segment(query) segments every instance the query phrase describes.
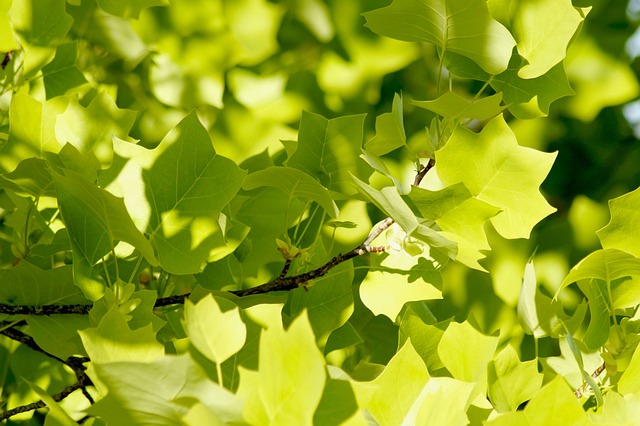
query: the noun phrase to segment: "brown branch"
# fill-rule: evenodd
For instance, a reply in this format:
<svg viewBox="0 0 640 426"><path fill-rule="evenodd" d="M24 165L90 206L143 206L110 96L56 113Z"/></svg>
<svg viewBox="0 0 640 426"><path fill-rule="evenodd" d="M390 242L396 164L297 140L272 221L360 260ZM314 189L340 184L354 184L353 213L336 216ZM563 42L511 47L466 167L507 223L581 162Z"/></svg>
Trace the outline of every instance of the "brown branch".
<svg viewBox="0 0 640 426"><path fill-rule="evenodd" d="M426 165L420 165L420 169L417 174L414 180L413 186L418 186L426 175L429 170L434 167L435 163L435 159L430 159Z"/></svg>
<svg viewBox="0 0 640 426"><path fill-rule="evenodd" d="M585 381L579 388L574 391L574 395L578 398L581 398L586 391L589 387L589 384ZM595 379L598 378L601 373L606 370L606 366L604 363L596 369L592 374L591 377Z"/></svg>
<svg viewBox="0 0 640 426"><path fill-rule="evenodd" d="M10 410L5 411L0 413L0 421L5 420L15 415L26 412L32 411L37 409L46 407L46 403L41 400L32 403L16 407ZM74 384L69 386L62 391L52 396L52 399L57 402L62 400L78 389L83 389L87 386L92 384L90 383L86 383L78 382Z"/></svg>
<svg viewBox="0 0 640 426"><path fill-rule="evenodd" d="M48 357L56 360L67 366L73 370L76 376L77 382L69 386L59 393L52 396L53 400L58 402L65 398L77 389L81 389L83 393L90 403L94 403L93 399L86 389L87 386L93 386L92 382L85 372L86 368L83 364L91 360L86 357L81 357L71 356L64 360L46 351L39 346L32 337L15 328L19 324L11 324L3 321L0 325L7 327L0 329L0 334L25 345L31 349ZM46 407L45 402L41 400L33 403L17 407L11 410L0 413L0 421L17 414L34 410Z"/></svg>
<svg viewBox="0 0 640 426"><path fill-rule="evenodd" d="M0 314L19 315L30 315L39 316L57 314L80 314L84 315L88 314L93 305L83 304L59 305L61 304L36 306L24 305L16 305L0 304Z"/></svg>

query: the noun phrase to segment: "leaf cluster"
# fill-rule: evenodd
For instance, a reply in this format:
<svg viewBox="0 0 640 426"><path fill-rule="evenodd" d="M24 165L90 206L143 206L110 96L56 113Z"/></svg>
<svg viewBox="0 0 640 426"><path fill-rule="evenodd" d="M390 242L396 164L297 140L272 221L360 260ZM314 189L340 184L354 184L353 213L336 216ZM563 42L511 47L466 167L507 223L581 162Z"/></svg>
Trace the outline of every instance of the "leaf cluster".
<svg viewBox="0 0 640 426"><path fill-rule="evenodd" d="M549 116L551 103L572 94L569 46L586 48L576 61L595 56L579 33L592 8L575 6L568 0L394 0L390 5L365 12L364 2L282 1L182 1L27 0L0 3L0 142L0 349L3 419L50 424L435 424L630 424L640 397L639 242L640 189L610 200L610 221L595 234L599 244L549 289L538 276L540 256L520 265L515 292L499 282L499 260L509 256L510 244L533 241L535 225L556 211L539 190L558 156L520 143L524 120ZM409 102L400 87L384 101L381 86L409 70L427 83L406 82ZM568 106L581 119L613 101L608 98L590 109ZM465 310L457 287L469 286L470 308Z"/></svg>

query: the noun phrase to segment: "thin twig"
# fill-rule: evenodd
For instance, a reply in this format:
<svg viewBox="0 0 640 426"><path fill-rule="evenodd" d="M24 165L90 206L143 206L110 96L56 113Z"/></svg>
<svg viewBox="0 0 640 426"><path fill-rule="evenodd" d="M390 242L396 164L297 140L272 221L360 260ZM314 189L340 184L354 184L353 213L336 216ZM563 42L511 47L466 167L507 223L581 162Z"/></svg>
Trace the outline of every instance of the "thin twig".
<svg viewBox="0 0 640 426"><path fill-rule="evenodd" d="M81 389L84 396L85 396L91 405L95 402L86 389L87 386L92 386L93 384L91 380L87 375L83 364L91 360L86 357L71 356L64 360L42 349L35 341L32 337L15 328L17 324L13 324L12 326L1 329L0 334L10 338L23 344L31 349L48 357L56 360L67 366L73 370L76 376L77 382L69 386L59 393L52 396L55 402L60 401L76 390ZM36 402L17 407L7 411L0 413L0 421L17 414L34 410L46 407L45 402L41 400Z"/></svg>
<svg viewBox="0 0 640 426"><path fill-rule="evenodd" d="M291 259L287 258L286 258L282 269L278 277L278 279L283 279L287 274L290 268L292 261Z"/></svg>
<svg viewBox="0 0 640 426"><path fill-rule="evenodd" d="M574 391L574 395L578 398L581 398L586 391L589 387L589 384L585 381L579 388ZM599 377L599 376L606 368L605 364L604 363L596 369L592 374L591 377L595 379Z"/></svg>
<svg viewBox="0 0 640 426"><path fill-rule="evenodd" d="M429 170L435 165L435 160L431 158L425 166L421 165L419 171L416 176L414 180L413 186L419 186L419 185L426 175Z"/></svg>
<svg viewBox="0 0 640 426"><path fill-rule="evenodd" d="M46 407L46 403L41 400L32 403L16 407L10 410L5 411L0 414L0 421L7 419L15 415L26 412L32 411L37 409ZM79 382L69 386L59 393L52 396L52 399L57 402L62 400L78 389L82 389L89 384Z"/></svg>

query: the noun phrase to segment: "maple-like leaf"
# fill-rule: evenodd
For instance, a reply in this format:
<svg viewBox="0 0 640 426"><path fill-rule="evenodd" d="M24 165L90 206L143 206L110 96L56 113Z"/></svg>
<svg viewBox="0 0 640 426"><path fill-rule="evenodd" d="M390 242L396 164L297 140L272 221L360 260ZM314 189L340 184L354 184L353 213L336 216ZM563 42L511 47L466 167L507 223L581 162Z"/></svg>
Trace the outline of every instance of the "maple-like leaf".
<svg viewBox="0 0 640 426"><path fill-rule="evenodd" d="M436 152L436 170L443 183L447 186L462 182L475 197L501 209L500 213L491 219L492 224L504 238L528 238L534 225L542 219L555 211L547 202L539 191L539 187L552 166L557 153L545 153L529 148L519 146L513 133L501 115L490 121L479 134L462 127L457 127L445 147Z"/></svg>

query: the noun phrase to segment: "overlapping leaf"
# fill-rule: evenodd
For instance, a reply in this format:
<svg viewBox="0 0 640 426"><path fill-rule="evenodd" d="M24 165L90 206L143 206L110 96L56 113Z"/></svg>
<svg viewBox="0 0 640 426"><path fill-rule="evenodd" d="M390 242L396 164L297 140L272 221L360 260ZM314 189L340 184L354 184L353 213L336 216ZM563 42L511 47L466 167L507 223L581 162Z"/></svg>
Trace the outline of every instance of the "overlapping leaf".
<svg viewBox="0 0 640 426"><path fill-rule="evenodd" d="M73 23L73 19L65 11L66 0L27 0L13 3L11 11L12 24L15 30L30 44L40 46L48 46L55 45L60 42L69 31Z"/></svg>
<svg viewBox="0 0 640 426"><path fill-rule="evenodd" d="M77 42L71 42L58 46L56 54L52 62L45 66L42 71L46 94L48 99L65 94L68 90L81 85L87 81L76 65L77 59Z"/></svg>
<svg viewBox="0 0 640 426"><path fill-rule="evenodd" d="M471 59L490 74L498 74L506 69L515 42L509 31L491 17L484 0L395 0L390 6L365 13L368 27L379 34L406 41L422 41L434 44L443 52L453 52Z"/></svg>
<svg viewBox="0 0 640 426"><path fill-rule="evenodd" d="M291 167L279 167L273 166L253 173L246 178L243 189L250 190L261 187L268 186L277 188L289 196L289 198L300 198L315 201L323 207L325 211L332 217L336 217L338 213L338 209L328 190L304 172Z"/></svg>
<svg viewBox="0 0 640 426"><path fill-rule="evenodd" d="M360 152L363 137L364 115L345 116L329 120L319 115L306 112L303 112L299 131L298 146L295 152L287 162L287 166L299 169L316 178L324 186L330 190L345 194L353 194L354 190L351 181L350 172L362 177L362 173L358 172L359 165L357 159Z"/></svg>
<svg viewBox="0 0 640 426"><path fill-rule="evenodd" d="M518 146L514 135L502 116L498 116L489 122L483 130L477 134L461 127L456 129L445 147L436 152L436 167L439 177L447 186L461 182L475 197L502 210L498 215L490 219L497 231L506 238L528 238L535 223L555 211L543 197L538 188L548 173L556 155Z"/></svg>
<svg viewBox="0 0 640 426"><path fill-rule="evenodd" d="M231 200L240 188L246 173L230 160L216 154L209 135L198 119L196 113L192 112L178 124L156 149L157 157L150 169L143 171L142 175L146 185L146 195L151 207L151 217L149 222L150 240L154 246L159 260L164 269L173 273L183 274L200 272L218 240L215 236L220 230L219 216L221 211Z"/></svg>
<svg viewBox="0 0 640 426"><path fill-rule="evenodd" d="M485 120L493 117L500 113L504 108L501 104L502 100L502 93L498 93L475 101L470 101L452 91L448 91L433 101L411 101L414 105L434 112L439 115L447 118L460 119L467 118Z"/></svg>
<svg viewBox="0 0 640 426"><path fill-rule="evenodd" d="M374 137L366 142L364 146L365 150L376 156L381 156L405 145L406 141L406 136L404 128L403 116L402 97L396 93L392 105L392 111L389 113L384 113L376 118L376 133Z"/></svg>
<svg viewBox="0 0 640 426"><path fill-rule="evenodd" d="M490 249L484 229L485 222L500 212L500 208L474 197L463 184L459 183L450 186L439 191L429 191L415 186L407 196L420 212L423 218L435 221L444 232L444 236L457 243L457 249L456 260L476 269L485 270L477 261L485 256L479 251Z"/></svg>
<svg viewBox="0 0 640 426"><path fill-rule="evenodd" d="M241 386L237 393L246 399L244 413L247 422L263 424L311 424L315 410L320 401L326 378L324 358L316 346L314 335L305 312L298 316L286 331L273 324L263 332L260 339L259 364L258 372L254 373L245 370L241 371Z"/></svg>
<svg viewBox="0 0 640 426"><path fill-rule="evenodd" d="M64 106L53 101L42 103L27 94L17 93L13 97L9 111L10 123L8 142L0 148L0 165L4 171L14 170L20 160L32 157L42 157L44 152L58 152L62 146L56 138L55 130L56 116L64 111Z"/></svg>
<svg viewBox="0 0 640 426"><path fill-rule="evenodd" d="M185 312L186 324L190 342L205 356L219 365L239 351L245 343L246 335L246 328L240 316L238 307L224 311L221 310L222 306L228 307L233 303L226 300L217 300L211 295L200 300L195 305L188 300L185 305Z"/></svg>
<svg viewBox="0 0 640 426"><path fill-rule="evenodd" d="M122 241L126 242L137 248L148 261L155 264L157 261L149 242L134 225L125 207L123 200L116 197L104 190L87 181L81 176L70 170L66 170L64 175L54 173L54 180L60 207L70 238L74 255L74 275L76 282L87 296L93 300L100 298L104 292L103 284L92 268L103 257L114 250L117 242Z"/></svg>
<svg viewBox="0 0 640 426"><path fill-rule="evenodd" d="M611 214L611 218L608 224L596 232L604 249L618 249L629 253L640 258L640 240L638 237L640 234L640 188L633 191L609 201L609 207Z"/></svg>
<svg viewBox="0 0 640 426"><path fill-rule="evenodd" d="M537 0L519 2L515 15L512 19L513 33L517 41L518 53L528 62L518 72L518 76L524 79L528 79L540 77L565 58L568 45L588 12L591 8L577 8L573 6L570 0Z"/></svg>

